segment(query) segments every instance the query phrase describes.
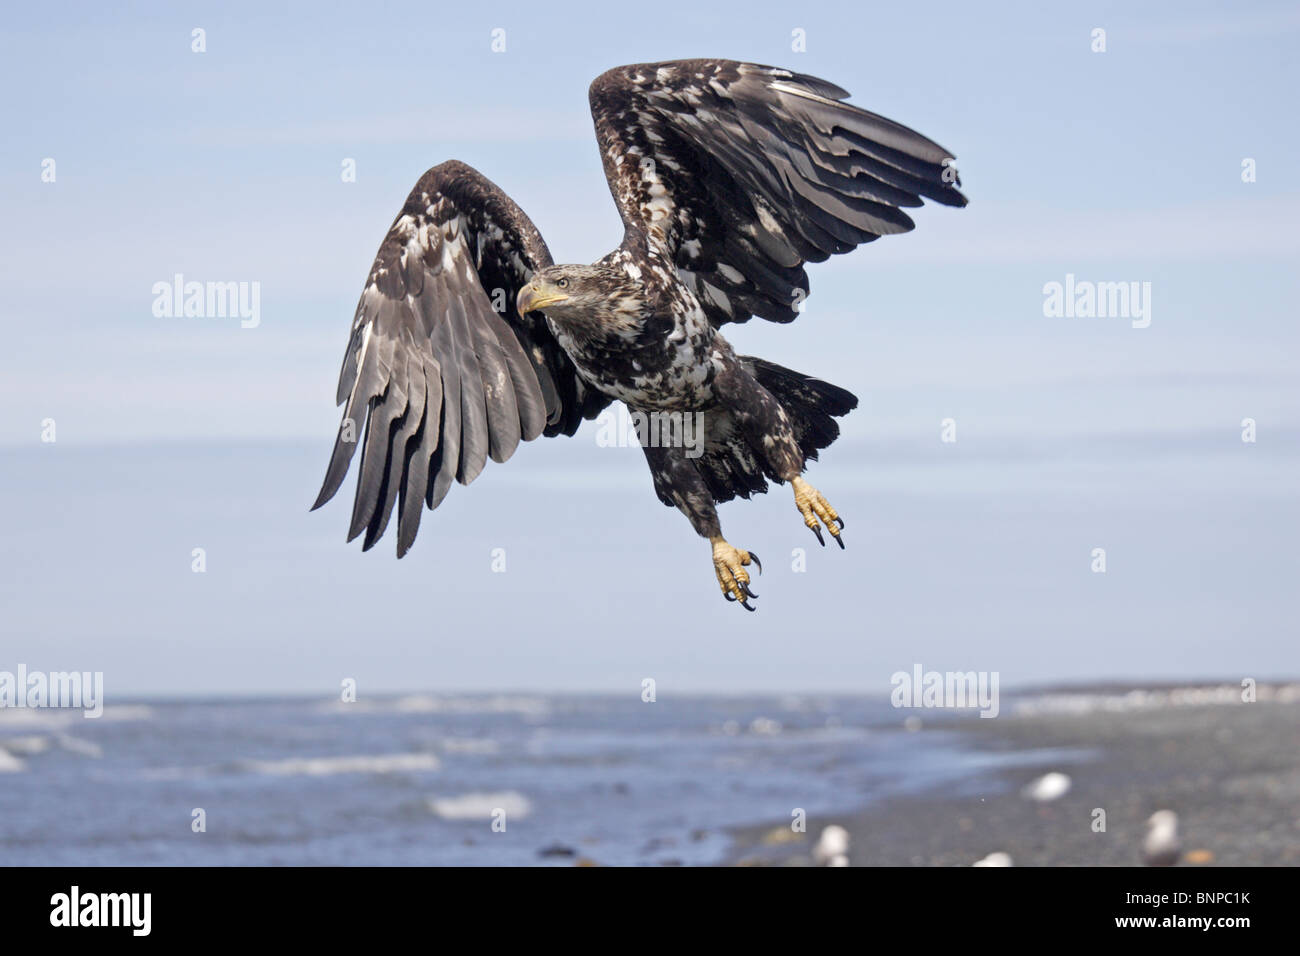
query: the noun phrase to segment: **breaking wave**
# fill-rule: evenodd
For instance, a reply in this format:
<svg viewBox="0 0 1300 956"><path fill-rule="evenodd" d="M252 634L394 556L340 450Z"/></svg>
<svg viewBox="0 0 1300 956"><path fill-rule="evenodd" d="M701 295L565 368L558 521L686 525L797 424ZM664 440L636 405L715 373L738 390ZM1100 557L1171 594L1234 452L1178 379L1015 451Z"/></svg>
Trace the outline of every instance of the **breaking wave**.
<svg viewBox="0 0 1300 956"><path fill-rule="evenodd" d="M1236 684L1192 685L1145 689L1138 688L1108 692L1099 690L1047 692L1033 694L1013 704L1013 712L1019 715L1059 714L1078 715L1100 712L1118 712L1187 707L1240 705L1245 699L1246 689ZM1300 700L1300 684L1259 685L1253 688L1254 699L1259 702L1293 703Z"/></svg>
<svg viewBox="0 0 1300 956"><path fill-rule="evenodd" d="M521 819L531 813L531 803L525 796L515 791L506 791L497 793L469 793L450 797L432 798L427 802L431 812L444 820L486 820L491 818L496 810L503 810L508 818Z"/></svg>
<svg viewBox="0 0 1300 956"><path fill-rule="evenodd" d="M246 761L241 764L242 768L251 772L284 776L328 776L353 773L381 774L438 770L440 765L436 756L430 753L399 753L383 755L362 755L306 758L291 758L269 761Z"/></svg>

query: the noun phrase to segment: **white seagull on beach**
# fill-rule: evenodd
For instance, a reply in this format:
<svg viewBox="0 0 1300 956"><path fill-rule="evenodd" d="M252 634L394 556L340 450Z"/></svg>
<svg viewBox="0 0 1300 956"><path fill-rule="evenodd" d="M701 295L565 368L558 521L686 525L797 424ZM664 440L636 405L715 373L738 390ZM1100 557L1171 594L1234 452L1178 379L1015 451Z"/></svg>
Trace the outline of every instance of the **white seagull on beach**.
<svg viewBox="0 0 1300 956"><path fill-rule="evenodd" d="M823 829L812 852L813 859L817 864L827 866L848 866L848 860L847 855L850 842L850 835L844 827L837 825L830 825Z"/></svg>
<svg viewBox="0 0 1300 956"><path fill-rule="evenodd" d="M1152 814L1147 823L1147 833L1142 844L1142 855L1144 863L1153 866L1172 866L1181 858L1181 843L1178 833L1178 818L1175 812L1170 810L1159 810Z"/></svg>
<svg viewBox="0 0 1300 956"><path fill-rule="evenodd" d="M1029 799L1042 803L1051 802L1065 795L1071 789L1072 783L1070 776L1060 772L1050 772L1033 781L1023 789L1023 795Z"/></svg>

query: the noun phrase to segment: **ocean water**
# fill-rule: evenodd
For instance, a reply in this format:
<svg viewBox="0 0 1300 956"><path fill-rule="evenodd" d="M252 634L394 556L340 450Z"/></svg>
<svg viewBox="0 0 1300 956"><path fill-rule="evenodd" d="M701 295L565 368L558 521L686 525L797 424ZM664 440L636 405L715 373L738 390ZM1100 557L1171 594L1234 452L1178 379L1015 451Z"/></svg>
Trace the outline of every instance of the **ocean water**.
<svg viewBox="0 0 1300 956"><path fill-rule="evenodd" d="M582 857L606 865L709 864L727 856L729 826L790 820L795 807L814 815L857 809L885 795L966 786L1006 763L1061 760L1066 754L997 754L967 749L943 723L978 718L973 711L926 712L922 734L904 728L904 712L884 701L855 698L702 697L644 702L634 696L414 695L348 703L300 699L109 704L100 719L86 719L77 711L0 709L0 865L571 865ZM504 810L505 830L493 831L493 812ZM197 809L203 810L205 832L193 830Z"/></svg>

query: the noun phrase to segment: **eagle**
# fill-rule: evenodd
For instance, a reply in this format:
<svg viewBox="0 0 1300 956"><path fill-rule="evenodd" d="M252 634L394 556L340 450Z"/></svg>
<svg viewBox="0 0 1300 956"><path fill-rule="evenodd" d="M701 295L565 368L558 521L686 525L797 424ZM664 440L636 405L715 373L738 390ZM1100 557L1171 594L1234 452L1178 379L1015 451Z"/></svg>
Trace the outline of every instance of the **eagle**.
<svg viewBox="0 0 1300 956"><path fill-rule="evenodd" d="M784 324L795 320L810 289L804 266L915 226L904 210L930 200L953 207L966 205L951 152L910 129L847 103L848 92L822 79L779 68L720 59L695 59L615 67L590 85L589 100L603 168L625 231L619 247L592 265L556 264L537 227L509 196L475 169L454 159L431 168L417 181L379 247L357 307L335 395L343 416L315 509L336 495L359 445L362 452L347 540L364 535L363 551L377 543L395 510L399 559L416 539L423 508L437 509L455 481L468 486L489 460L506 462L522 440L572 434L616 401L628 406L660 501L681 511L711 548L715 576L724 598L754 611L749 565L763 569L755 553L732 546L723 536L715 505L789 482L802 520L824 547L823 526L842 549L845 523L823 494L802 477L808 463L840 435L837 420L858 405L850 391L759 358L737 354L722 333L723 326L756 317Z"/></svg>

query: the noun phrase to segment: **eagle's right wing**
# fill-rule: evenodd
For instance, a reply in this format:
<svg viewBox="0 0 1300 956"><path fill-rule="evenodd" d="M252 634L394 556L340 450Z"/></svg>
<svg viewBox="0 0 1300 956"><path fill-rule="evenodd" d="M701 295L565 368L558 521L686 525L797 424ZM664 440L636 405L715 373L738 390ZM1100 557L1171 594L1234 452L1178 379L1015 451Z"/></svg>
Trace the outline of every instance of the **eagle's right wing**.
<svg viewBox="0 0 1300 956"><path fill-rule="evenodd" d="M793 321L809 288L804 263L819 262L883 235L910 231L914 224L902 208L921 206L923 197L951 206L966 205L949 151L904 126L844 102L849 93L815 77L755 64L711 59L642 64L611 69L592 82L589 97L606 175L626 228L671 262L682 282L691 288L714 324L747 321L753 314L778 322Z"/></svg>
<svg viewBox="0 0 1300 956"><path fill-rule="evenodd" d="M398 557L404 555L415 539L423 504L435 509L454 480L466 485L480 473L488 457L503 463L521 442L545 435L573 434L583 418L592 418L609 400L585 385L537 312L521 318L515 312L516 295L535 271L552 263L550 253L532 222L504 192L468 165L451 160L429 170L414 187L380 247L358 305L338 385L337 402L346 406L326 478L313 510L332 498L342 483L358 444L363 450L348 541L365 532L363 549L369 549L381 536L398 501Z"/></svg>

